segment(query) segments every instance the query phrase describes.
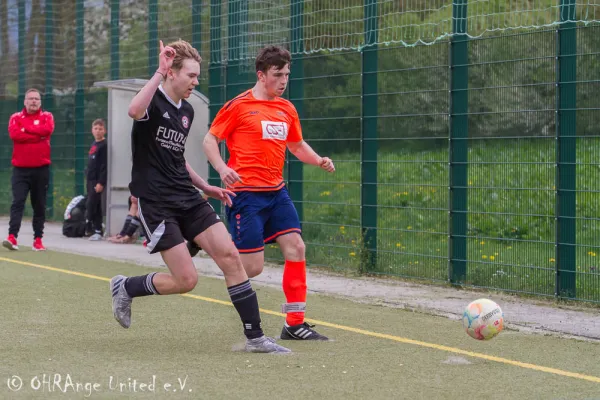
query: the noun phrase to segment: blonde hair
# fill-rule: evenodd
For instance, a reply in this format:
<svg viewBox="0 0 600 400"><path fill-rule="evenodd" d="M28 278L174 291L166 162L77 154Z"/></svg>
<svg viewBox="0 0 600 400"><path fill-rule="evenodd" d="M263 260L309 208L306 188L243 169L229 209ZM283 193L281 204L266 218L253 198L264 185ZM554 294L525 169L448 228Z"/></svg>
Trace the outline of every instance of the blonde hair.
<svg viewBox="0 0 600 400"><path fill-rule="evenodd" d="M196 61L200 64L203 61L199 53L191 44L186 41L180 39L167 45L171 47L175 50L176 54L171 69L178 71L182 68L184 60L188 59L192 59Z"/></svg>

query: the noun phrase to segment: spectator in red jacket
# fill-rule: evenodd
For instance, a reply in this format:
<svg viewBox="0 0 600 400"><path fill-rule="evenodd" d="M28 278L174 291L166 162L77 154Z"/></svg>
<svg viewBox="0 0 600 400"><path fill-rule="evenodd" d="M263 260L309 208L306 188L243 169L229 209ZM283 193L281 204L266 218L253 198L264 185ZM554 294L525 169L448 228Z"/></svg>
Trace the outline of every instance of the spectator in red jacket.
<svg viewBox="0 0 600 400"><path fill-rule="evenodd" d="M54 130L54 119L51 113L41 109L41 93L35 89L30 89L25 93L24 109L12 115L9 121L8 131L13 144L12 163L13 167L12 182L12 190L13 200L10 211L9 234L2 246L12 250L18 250L17 239L21 224L25 203L30 192L33 211L33 219L32 223L34 232L33 250L38 251L46 250L42 242L45 219L46 202L49 180L50 150L50 138Z"/></svg>

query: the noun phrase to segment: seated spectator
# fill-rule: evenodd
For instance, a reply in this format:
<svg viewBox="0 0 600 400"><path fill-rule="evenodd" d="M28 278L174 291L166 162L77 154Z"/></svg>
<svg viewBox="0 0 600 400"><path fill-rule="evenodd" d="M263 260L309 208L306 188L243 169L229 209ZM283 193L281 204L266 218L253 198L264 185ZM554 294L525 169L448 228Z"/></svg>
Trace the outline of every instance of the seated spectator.
<svg viewBox="0 0 600 400"><path fill-rule="evenodd" d="M131 195L128 201L129 205L129 212L125 220L122 230L116 235L107 239L109 242L122 244L135 243L140 236L143 236L143 230L138 215L138 205L137 198Z"/></svg>

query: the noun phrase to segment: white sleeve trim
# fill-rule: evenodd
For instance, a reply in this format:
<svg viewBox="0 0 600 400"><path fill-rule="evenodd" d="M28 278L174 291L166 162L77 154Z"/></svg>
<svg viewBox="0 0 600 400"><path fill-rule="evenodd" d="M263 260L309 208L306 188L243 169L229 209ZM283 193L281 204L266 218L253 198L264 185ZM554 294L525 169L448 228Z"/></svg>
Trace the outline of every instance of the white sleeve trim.
<svg viewBox="0 0 600 400"><path fill-rule="evenodd" d="M144 116L139 119L135 120L137 121L144 122L142 121L147 121L149 120L149 116L148 111L146 108Z"/></svg>

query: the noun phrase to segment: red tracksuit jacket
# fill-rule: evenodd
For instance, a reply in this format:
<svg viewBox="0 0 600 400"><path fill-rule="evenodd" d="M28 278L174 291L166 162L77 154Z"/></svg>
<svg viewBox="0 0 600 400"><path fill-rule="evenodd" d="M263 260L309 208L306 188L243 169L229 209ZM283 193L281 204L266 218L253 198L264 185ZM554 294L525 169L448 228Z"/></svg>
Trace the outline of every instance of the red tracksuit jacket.
<svg viewBox="0 0 600 400"><path fill-rule="evenodd" d="M39 167L51 164L50 153L51 155L50 139L55 127L53 116L50 112L40 110L33 114L28 114L25 109L12 115L9 121L9 135L14 144L13 146L12 165L16 167Z"/></svg>

